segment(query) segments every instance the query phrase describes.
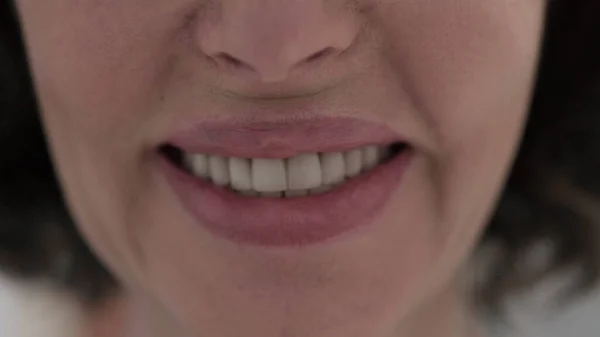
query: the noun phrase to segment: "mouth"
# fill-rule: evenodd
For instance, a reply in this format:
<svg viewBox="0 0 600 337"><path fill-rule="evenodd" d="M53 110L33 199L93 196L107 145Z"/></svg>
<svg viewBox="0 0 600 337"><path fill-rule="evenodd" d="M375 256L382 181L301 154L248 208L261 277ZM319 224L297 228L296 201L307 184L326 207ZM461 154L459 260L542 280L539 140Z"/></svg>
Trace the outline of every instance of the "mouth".
<svg viewBox="0 0 600 337"><path fill-rule="evenodd" d="M177 133L168 141L158 147L156 165L158 173L170 187L176 199L193 222L215 237L240 244L260 246L302 246L326 243L370 227L397 190L416 153L412 145L384 126L356 119L331 118L303 122L247 124L225 123L201 123Z"/></svg>
<svg viewBox="0 0 600 337"><path fill-rule="evenodd" d="M296 198L323 194L336 189L353 179L367 173L388 162L410 148L407 143L398 142L385 145L370 145L337 152L308 152L285 158L254 158L232 157L203 153L189 153L176 146L167 144L160 147L160 153L176 167L196 178L241 196L261 198Z"/></svg>

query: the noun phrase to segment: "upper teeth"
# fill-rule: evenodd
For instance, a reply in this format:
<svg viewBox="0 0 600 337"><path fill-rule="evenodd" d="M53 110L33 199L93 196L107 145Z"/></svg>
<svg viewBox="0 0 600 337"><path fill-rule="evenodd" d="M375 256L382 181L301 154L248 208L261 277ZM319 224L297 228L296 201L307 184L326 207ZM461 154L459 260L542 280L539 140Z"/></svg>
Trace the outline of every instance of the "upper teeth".
<svg viewBox="0 0 600 337"><path fill-rule="evenodd" d="M353 177L366 170L373 168L387 156L388 146L366 146L366 147L343 152L317 153L304 153L285 159L279 159L224 157L215 155L195 154L184 154L184 163L194 175L209 180L220 186L228 186L247 195L254 195L258 194L275 197L284 195L288 197L301 196L310 193L323 193L333 186L340 184L347 178Z"/></svg>

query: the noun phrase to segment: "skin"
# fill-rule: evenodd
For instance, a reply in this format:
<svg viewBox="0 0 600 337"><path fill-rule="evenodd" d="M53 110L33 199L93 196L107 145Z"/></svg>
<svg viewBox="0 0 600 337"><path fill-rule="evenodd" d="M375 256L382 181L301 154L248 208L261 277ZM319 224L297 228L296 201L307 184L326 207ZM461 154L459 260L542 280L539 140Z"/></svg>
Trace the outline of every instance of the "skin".
<svg viewBox="0 0 600 337"><path fill-rule="evenodd" d="M334 337L467 336L476 334L469 310L469 299L462 286L463 270L491 214L515 154L526 119L538 59L545 4L543 0L353 0L222 0L218 1L182 0L15 0L21 16L31 65L52 153L72 213L84 237L123 284L123 296L90 317L90 334L136 336L152 331L152 336L271 337ZM281 110L294 106L319 105L321 115L350 115L386 124L406 137L417 151L417 157L386 207L368 231L330 245L273 251L251 246L238 246L215 238L194 224L157 172L153 152L172 130L191 118L251 116L262 103ZM305 58L329 46L336 52L304 63ZM233 66L219 53L226 53L243 63Z"/></svg>

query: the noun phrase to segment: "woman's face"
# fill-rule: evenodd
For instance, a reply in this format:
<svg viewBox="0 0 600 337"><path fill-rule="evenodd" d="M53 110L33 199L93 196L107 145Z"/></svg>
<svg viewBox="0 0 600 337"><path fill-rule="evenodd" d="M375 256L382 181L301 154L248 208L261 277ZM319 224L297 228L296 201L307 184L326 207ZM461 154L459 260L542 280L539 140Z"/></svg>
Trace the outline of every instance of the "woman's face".
<svg viewBox="0 0 600 337"><path fill-rule="evenodd" d="M149 295L173 314L187 330L214 336L372 336L389 332L403 318L450 290L492 211L517 148L525 121L533 84L543 25L544 0L168 0L17 0L49 143L72 214L87 241L127 288ZM405 143L404 151L388 154L390 143ZM177 149L168 157L163 150L166 143ZM386 152L391 158L379 164Z"/></svg>

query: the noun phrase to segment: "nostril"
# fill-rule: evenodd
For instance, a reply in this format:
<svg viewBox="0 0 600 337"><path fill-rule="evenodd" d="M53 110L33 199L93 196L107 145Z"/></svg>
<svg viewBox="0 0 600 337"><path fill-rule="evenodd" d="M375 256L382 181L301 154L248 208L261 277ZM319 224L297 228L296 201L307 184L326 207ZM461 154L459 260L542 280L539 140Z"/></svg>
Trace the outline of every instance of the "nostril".
<svg viewBox="0 0 600 337"><path fill-rule="evenodd" d="M331 47L327 47L317 52L312 54L303 61L307 63L316 61L329 55L334 53L335 48Z"/></svg>
<svg viewBox="0 0 600 337"><path fill-rule="evenodd" d="M235 57L230 54L223 52L219 53L214 58L230 66L238 68L253 68L249 64ZM308 63L317 61L330 55L334 53L335 48L331 47L327 47L312 54L305 58L302 62Z"/></svg>
<svg viewBox="0 0 600 337"><path fill-rule="evenodd" d="M230 66L237 67L235 68L250 67L246 63L239 59L227 53L222 52L218 54L214 57L214 58L223 62Z"/></svg>

